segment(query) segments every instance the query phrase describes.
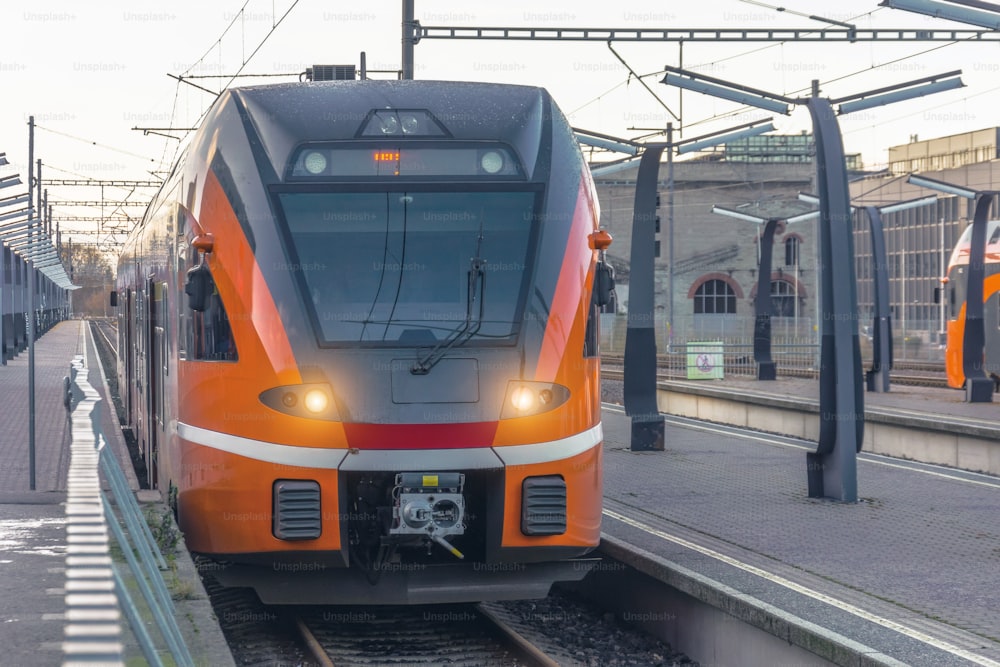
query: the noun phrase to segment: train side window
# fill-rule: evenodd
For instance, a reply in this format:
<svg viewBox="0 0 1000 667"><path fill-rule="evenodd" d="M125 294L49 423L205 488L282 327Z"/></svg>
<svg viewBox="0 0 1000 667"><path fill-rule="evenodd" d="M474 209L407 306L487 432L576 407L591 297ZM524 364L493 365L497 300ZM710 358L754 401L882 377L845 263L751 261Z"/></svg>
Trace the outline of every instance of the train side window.
<svg viewBox="0 0 1000 667"><path fill-rule="evenodd" d="M583 357L595 357L599 356L599 319L600 307L592 303L589 310L585 333Z"/></svg>
<svg viewBox="0 0 1000 667"><path fill-rule="evenodd" d="M237 361L238 357L234 337L230 326L228 314L213 279L209 273L210 286L207 292L211 295L206 299L204 311L194 311L184 306L186 313L185 321L186 325L185 330L186 348L189 359L207 361Z"/></svg>

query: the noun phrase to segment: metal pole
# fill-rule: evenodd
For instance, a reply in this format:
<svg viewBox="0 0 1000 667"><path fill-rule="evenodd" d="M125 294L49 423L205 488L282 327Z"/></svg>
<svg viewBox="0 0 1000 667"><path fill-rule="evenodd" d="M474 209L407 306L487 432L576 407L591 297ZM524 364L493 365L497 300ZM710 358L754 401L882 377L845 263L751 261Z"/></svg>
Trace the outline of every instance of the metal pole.
<svg viewBox="0 0 1000 667"><path fill-rule="evenodd" d="M632 422L630 447L632 451L664 450L664 417L659 413L656 398L656 367L654 258L656 194L661 155L664 149L670 149L669 144L652 143L646 145L640 161L636 182L630 255L630 275L628 313L624 359L624 407Z"/></svg>
<svg viewBox="0 0 1000 667"><path fill-rule="evenodd" d="M939 287L940 293L939 300L939 317L940 323L938 345L944 345L946 340L945 300L946 291L943 287ZM943 215L940 218L940 251L941 255L940 264L940 274L943 278L947 276L947 263L945 241L945 219Z"/></svg>
<svg viewBox="0 0 1000 667"><path fill-rule="evenodd" d="M883 223L880 211L874 206L865 207L869 221L871 244L872 249L874 310L872 326L872 337L873 357L872 368L865 373L867 390L874 392L887 392L891 389L889 372L893 365L892 320L889 299L889 281L886 256L887 257Z"/></svg>
<svg viewBox="0 0 1000 667"><path fill-rule="evenodd" d="M992 402L994 383L992 379L986 375L983 363L985 346L984 297L986 234L990 208L995 192L988 191L979 193L976 197L972 231L970 241L968 270L966 280L966 315L962 345L962 362L965 378L966 402Z"/></svg>
<svg viewBox="0 0 1000 667"><path fill-rule="evenodd" d="M907 340L906 285L907 281L906 270L906 256L905 247L900 250L900 287L901 291L900 298L900 311L902 335L902 341L903 359L907 358Z"/></svg>
<svg viewBox="0 0 1000 667"><path fill-rule="evenodd" d="M402 5L402 50L401 65L402 69L401 78L405 80L412 80L414 77L414 47L415 41L413 36L414 32L414 0L403 0Z"/></svg>
<svg viewBox="0 0 1000 667"><path fill-rule="evenodd" d="M28 351L29 355L28 368L29 434L29 490L36 490L35 463L35 411L34 336L35 332L34 315L34 281L33 266L30 260L26 260L28 286ZM34 183L31 166L34 161L34 117L30 115L29 120L28 175L28 223L29 233L33 232L34 227L32 203L32 198ZM40 180L38 186L40 190Z"/></svg>
<svg viewBox="0 0 1000 667"><path fill-rule="evenodd" d="M821 212L819 224L820 255L819 272L822 278L823 319L821 323L820 409L820 429L817 451L807 453L808 493L810 497L829 497L845 502L857 502L857 453L862 447L864 422L864 398L859 371L861 364L857 325L857 308L850 201L841 133L829 100L817 96L818 82L813 83L814 94L807 103L813 123L817 154L817 178Z"/></svg>
<svg viewBox="0 0 1000 667"><path fill-rule="evenodd" d="M4 306L4 295L6 288L6 249L1 241L0 244L0 366L5 366L7 359L6 341L4 327L4 319L5 315Z"/></svg>
<svg viewBox="0 0 1000 667"><path fill-rule="evenodd" d="M674 169L673 154L674 150L673 141L673 124L668 122L667 126L668 198L668 342L667 348L671 353L674 336L674 326L675 322L674 313L674 269L675 257L674 234Z"/></svg>
<svg viewBox="0 0 1000 667"><path fill-rule="evenodd" d="M758 365L757 380L768 381L776 379L776 365L772 358L771 350L772 346L771 318L774 313L773 301L771 295L771 272L774 236L779 218L771 218L764 224L758 239L758 283L755 304L755 319L753 349L754 358Z"/></svg>

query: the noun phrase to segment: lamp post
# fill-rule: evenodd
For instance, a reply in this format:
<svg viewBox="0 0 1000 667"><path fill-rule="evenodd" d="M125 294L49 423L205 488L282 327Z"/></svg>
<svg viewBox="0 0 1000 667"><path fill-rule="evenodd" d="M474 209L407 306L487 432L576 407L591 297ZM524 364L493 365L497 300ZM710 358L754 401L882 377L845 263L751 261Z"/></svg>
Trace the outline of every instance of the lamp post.
<svg viewBox="0 0 1000 667"><path fill-rule="evenodd" d="M955 71L831 100L819 96L819 81L813 81L811 95L806 98L791 98L668 66L662 82L786 114L791 104L805 105L813 121L820 206L820 262L822 317L820 364L820 429L816 452L807 453L807 480L809 497L829 496L847 502L857 502L857 453L862 447L864 424L863 395L856 370L861 365L857 325L857 300L853 258L853 244L847 176L842 139L833 106L839 104L838 113L848 113L963 86Z"/></svg>
<svg viewBox="0 0 1000 667"><path fill-rule="evenodd" d="M911 184L974 200L975 207L969 251L969 261L966 283L966 313L961 355L967 402L992 402L994 383L986 374L983 365L985 349L984 296L986 235L989 212L993 198L1000 192L989 190L976 190L912 174L906 180Z"/></svg>
<svg viewBox="0 0 1000 667"><path fill-rule="evenodd" d="M882 214L897 212L937 202L936 195L879 206L865 205L852 206L855 210L863 208L868 218L872 248L873 304L873 316L872 333L873 353L872 368L866 371L865 375L867 392L887 392L891 389L889 372L893 364L892 320L889 290L889 275ZM798 198L804 202L819 204L819 198L814 195L806 193L799 193ZM905 346L905 312L902 320ZM901 301L905 310L905 293ZM905 290L905 269L902 277Z"/></svg>
<svg viewBox="0 0 1000 667"><path fill-rule="evenodd" d="M655 284L656 203L659 167L663 152L668 151L669 293L669 328L673 332L673 168L672 151L688 152L771 131L775 128L768 120L755 121L722 131L674 142L672 123L667 126L668 141L642 144L576 129L578 141L633 154L641 152L637 157L593 169L591 174L596 177L639 164L634 198L630 263L629 295L624 363L624 407L632 422L630 447L633 451L664 450L664 420L658 409L656 397Z"/></svg>
<svg viewBox="0 0 1000 667"><path fill-rule="evenodd" d="M773 246L774 237L778 222L785 221L788 225L819 217L819 210L792 216L764 218L716 205L712 209L713 213L752 222L762 227L758 239L759 257L757 294L755 302L754 359L758 366L758 380L776 380L776 366L771 353L771 318L774 314L774 310L770 287Z"/></svg>
<svg viewBox="0 0 1000 667"><path fill-rule="evenodd" d="M674 126L669 122L664 131L667 139L663 144L667 157L668 176L667 181L668 285L667 322L669 332L674 333L675 317L674 299L675 255L674 195L675 186L674 173L674 153L681 155L706 149L774 131L773 118L766 118L678 141L673 140ZM638 154L645 146L653 146L582 130L576 130L578 142L628 154L630 157L593 168L590 173L596 178L634 167L642 159Z"/></svg>

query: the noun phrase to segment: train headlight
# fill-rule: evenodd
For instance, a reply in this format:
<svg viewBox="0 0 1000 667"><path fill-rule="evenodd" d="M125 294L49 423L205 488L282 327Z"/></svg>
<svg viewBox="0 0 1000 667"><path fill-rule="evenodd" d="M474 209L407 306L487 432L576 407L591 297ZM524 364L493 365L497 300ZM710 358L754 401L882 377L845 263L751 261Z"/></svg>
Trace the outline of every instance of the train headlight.
<svg viewBox="0 0 1000 667"><path fill-rule="evenodd" d="M314 388L307 391L305 395L304 404L307 410L314 414L319 414L325 411L330 403L327 395L323 390Z"/></svg>
<svg viewBox="0 0 1000 667"><path fill-rule="evenodd" d="M313 383L276 387L262 392L259 397L263 404L281 413L305 418L338 421L339 415L333 400L333 392L331 386L325 383Z"/></svg>
<svg viewBox="0 0 1000 667"><path fill-rule="evenodd" d="M521 413L529 411L537 403L536 395L532 388L525 386L519 386L511 393L510 402L514 409Z"/></svg>
<svg viewBox="0 0 1000 667"><path fill-rule="evenodd" d="M553 383L522 381L510 381L508 385L501 413L501 419L517 418L537 414L551 410L561 405L567 401L570 393L567 387Z"/></svg>
<svg viewBox="0 0 1000 667"><path fill-rule="evenodd" d="M312 175L320 174L327 168L327 159L320 151L311 151L306 153L303 159L303 164L306 170Z"/></svg>
<svg viewBox="0 0 1000 667"><path fill-rule="evenodd" d="M421 122L417 115L411 113L407 114L401 114L400 117L401 125L403 133L411 135L420 133L421 129Z"/></svg>
<svg viewBox="0 0 1000 667"><path fill-rule="evenodd" d="M382 134L398 134L400 125L398 117L394 115L384 115L379 119L381 123L380 128Z"/></svg>
<svg viewBox="0 0 1000 667"><path fill-rule="evenodd" d="M497 151L491 151L493 150L483 153L480 159L480 165L483 171L488 174L497 174L504 168L504 160L502 155Z"/></svg>

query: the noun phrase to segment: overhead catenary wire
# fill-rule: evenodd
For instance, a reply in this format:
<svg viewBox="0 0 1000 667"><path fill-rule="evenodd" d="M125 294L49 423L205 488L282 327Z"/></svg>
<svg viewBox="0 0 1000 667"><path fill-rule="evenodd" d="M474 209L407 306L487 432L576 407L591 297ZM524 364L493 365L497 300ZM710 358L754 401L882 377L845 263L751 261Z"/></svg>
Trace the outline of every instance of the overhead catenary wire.
<svg viewBox="0 0 1000 667"><path fill-rule="evenodd" d="M294 0L278 21L274 21L271 28L249 55L242 58L242 63L235 73L222 85L216 99L230 86L235 79L242 75L244 69L295 7L299 4L299 0ZM187 69L184 74L190 71L197 63L202 61L222 39L235 22L236 16L220 37L196 63ZM207 105L192 126L197 127L207 114L215 100ZM182 137L175 150L173 160L176 159L184 144L184 140L190 135L190 130ZM241 16L250 0L246 1L237 16ZM174 117L176 113L176 105L171 117L170 126L174 125Z"/></svg>

